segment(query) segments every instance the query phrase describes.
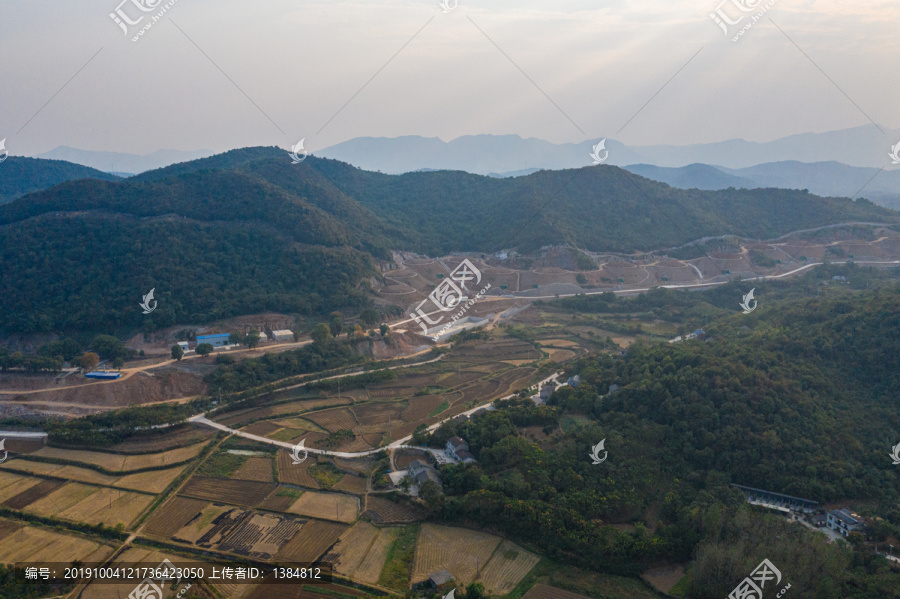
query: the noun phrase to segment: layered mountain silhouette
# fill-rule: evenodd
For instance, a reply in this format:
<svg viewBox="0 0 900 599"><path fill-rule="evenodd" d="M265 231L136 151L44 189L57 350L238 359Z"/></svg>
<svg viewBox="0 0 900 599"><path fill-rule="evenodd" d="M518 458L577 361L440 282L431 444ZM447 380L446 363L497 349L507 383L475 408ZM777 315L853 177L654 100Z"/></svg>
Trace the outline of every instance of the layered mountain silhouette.
<svg viewBox="0 0 900 599"><path fill-rule="evenodd" d="M731 234L764 239L827 223L839 210L843 221L900 223L900 215L864 200L824 199L801 190L761 189L683 190L607 165L533 173L515 178L498 178L448 170L391 175L368 171L334 160L310 157L295 166L284 149L259 147L242 149L162 168L116 182L92 178L64 182L0 206L0 255L5 271L0 283L0 330L22 332L152 328L272 310L313 318L333 310L354 310L368 303L367 280L380 276L379 261L390 259L390 250L408 250L435 256L458 250L485 253L514 248L526 253L550 245L563 244L596 251L628 252L677 246L705 236ZM152 287L159 306L151 315L143 315L138 303Z"/></svg>

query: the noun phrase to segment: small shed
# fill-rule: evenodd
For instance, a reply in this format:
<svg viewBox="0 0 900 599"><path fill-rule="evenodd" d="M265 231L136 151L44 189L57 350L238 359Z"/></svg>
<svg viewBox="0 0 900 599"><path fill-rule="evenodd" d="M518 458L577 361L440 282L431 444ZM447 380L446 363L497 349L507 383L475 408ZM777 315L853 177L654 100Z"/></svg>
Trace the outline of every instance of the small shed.
<svg viewBox="0 0 900 599"><path fill-rule="evenodd" d="M454 578L448 570L444 569L436 572L430 575L427 582L432 588L438 588L454 580Z"/></svg>

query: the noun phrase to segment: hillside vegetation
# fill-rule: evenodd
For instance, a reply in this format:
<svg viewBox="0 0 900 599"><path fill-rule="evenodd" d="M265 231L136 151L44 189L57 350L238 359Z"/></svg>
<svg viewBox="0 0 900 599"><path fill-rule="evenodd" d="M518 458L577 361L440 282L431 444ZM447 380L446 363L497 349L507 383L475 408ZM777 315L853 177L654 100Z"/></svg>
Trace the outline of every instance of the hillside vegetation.
<svg viewBox="0 0 900 599"><path fill-rule="evenodd" d="M800 191L762 190L709 192L677 190L607 166L565 171L543 171L515 179L498 179L448 171L391 176L362 171L344 163L312 157L293 166L283 149L249 148L176 165L117 182L88 179L68 182L0 207L0 257L5 269L0 285L0 329L9 332L153 330L178 323L204 323L221 318L269 310L315 316L335 310L353 310L367 304L367 278L380 275L374 260L389 258L391 249L412 250L434 255L451 250L490 251L514 246L524 250L562 243L593 250L650 249L680 244L705 235L735 234L763 238L824 223L842 207L842 220L900 222L900 215L864 201L825 200ZM153 287L160 309L148 316L142 315L137 302Z"/></svg>

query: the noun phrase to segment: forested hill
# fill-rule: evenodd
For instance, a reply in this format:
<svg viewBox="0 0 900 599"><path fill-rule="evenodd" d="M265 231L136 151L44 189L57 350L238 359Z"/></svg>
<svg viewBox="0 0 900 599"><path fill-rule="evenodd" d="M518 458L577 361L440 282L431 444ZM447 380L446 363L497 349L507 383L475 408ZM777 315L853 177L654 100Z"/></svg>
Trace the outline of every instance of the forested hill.
<svg viewBox="0 0 900 599"><path fill-rule="evenodd" d="M763 238L826 223L839 213L842 220L900 223L900 215L865 201L822 199L800 191L750 190L712 192L674 189L608 165L563 171L542 171L516 179L498 179L449 170L393 176L363 171L347 164L313 157L293 165L287 152L274 148L248 148L171 166L121 181L86 179L66 182L0 206L0 256L5 270L0 285L0 331L17 332L153 328L271 310L310 315L364 304L363 280L378 273L371 259L388 257L391 248L437 255L451 250L490 251L517 246L522 251L565 242L585 249L629 251L678 245L703 236L734 234ZM150 288L156 288L160 309L145 318L135 306Z"/></svg>
<svg viewBox="0 0 900 599"><path fill-rule="evenodd" d="M89 178L110 181L117 181L119 177L88 167L59 160L49 160L24 157L9 157L0 168L0 204L9 202L27 194L54 186L67 181Z"/></svg>
<svg viewBox="0 0 900 599"><path fill-rule="evenodd" d="M900 214L871 204L868 200L824 199L800 190L766 189L709 191L676 189L611 166L605 165L558 171L540 171L524 177L497 179L455 171L439 171L389 175L363 171L337 161L316 159L306 161L342 190L388 220L418 232L417 247L431 255L455 250L490 251L515 247L522 251L534 250L545 245L566 243L589 250L626 252L676 246L701 237L730 234L760 239L772 238L794 230L815 227L832 221L838 214L842 221L900 222Z"/></svg>

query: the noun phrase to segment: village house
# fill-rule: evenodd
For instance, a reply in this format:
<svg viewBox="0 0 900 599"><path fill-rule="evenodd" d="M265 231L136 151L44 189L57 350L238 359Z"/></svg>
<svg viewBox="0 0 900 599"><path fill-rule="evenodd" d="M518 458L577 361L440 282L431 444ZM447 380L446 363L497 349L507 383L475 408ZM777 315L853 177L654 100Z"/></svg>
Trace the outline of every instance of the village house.
<svg viewBox="0 0 900 599"><path fill-rule="evenodd" d="M438 472L429 464L417 459L415 460L408 466L407 471L408 475L414 480L416 484L420 485L430 480L440 485L443 483Z"/></svg>
<svg viewBox="0 0 900 599"><path fill-rule="evenodd" d="M850 532L858 531L865 527L863 519L846 508L841 508L843 509L830 511L827 515L827 526L845 536L849 536Z"/></svg>
<svg viewBox="0 0 900 599"><path fill-rule="evenodd" d="M445 447L445 452L448 457L455 459L463 463L475 463L476 461L469 451L469 446L466 441L457 436L449 438Z"/></svg>

